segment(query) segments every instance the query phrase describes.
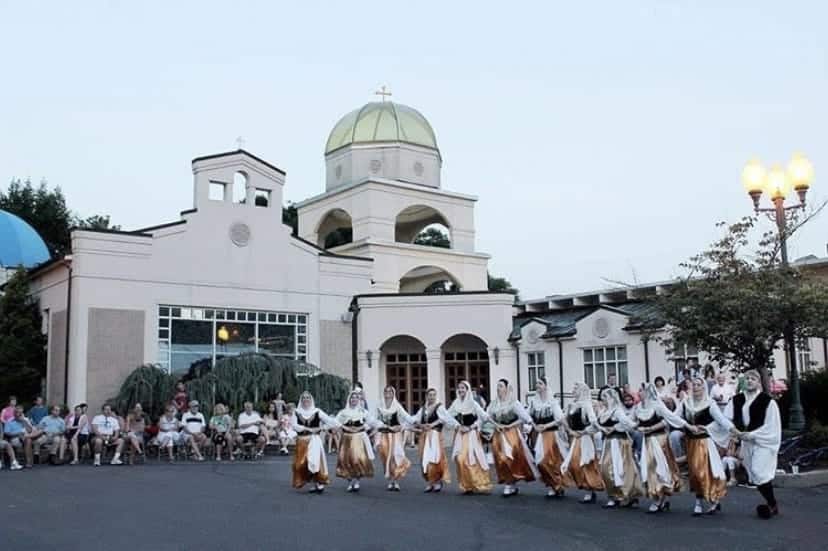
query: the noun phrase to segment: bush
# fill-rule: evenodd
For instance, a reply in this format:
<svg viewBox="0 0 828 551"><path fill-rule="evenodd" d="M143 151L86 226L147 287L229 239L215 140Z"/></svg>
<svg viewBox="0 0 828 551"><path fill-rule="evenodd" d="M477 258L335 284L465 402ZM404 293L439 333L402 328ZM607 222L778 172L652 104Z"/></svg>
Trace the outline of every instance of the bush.
<svg viewBox="0 0 828 551"><path fill-rule="evenodd" d="M824 426L828 425L828 370L820 370L818 371L810 371L802 375L800 382L800 398L808 426L818 423ZM780 411L782 418L783 426L787 426L788 422L790 403L790 391L784 393L779 402Z"/></svg>
<svg viewBox="0 0 828 551"><path fill-rule="evenodd" d="M802 443L804 447L814 449L828 447L828 427L816 421L811 424L810 428L803 438Z"/></svg>

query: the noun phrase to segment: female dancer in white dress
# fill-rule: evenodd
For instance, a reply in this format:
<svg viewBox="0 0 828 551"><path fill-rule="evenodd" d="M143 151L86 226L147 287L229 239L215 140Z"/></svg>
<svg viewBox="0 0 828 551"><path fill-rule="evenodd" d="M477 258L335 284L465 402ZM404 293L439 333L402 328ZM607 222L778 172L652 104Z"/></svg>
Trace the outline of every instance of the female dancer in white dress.
<svg viewBox="0 0 828 551"><path fill-rule="evenodd" d="M403 432L406 426L414 425L414 420L399 403L396 398L396 390L391 386L386 386L384 390L384 398L381 404L377 407L375 416L378 429L375 446L378 454L384 466L385 477L388 481L387 490L392 491L400 491L399 480L405 477L411 465L405 454Z"/></svg>
<svg viewBox="0 0 828 551"><path fill-rule="evenodd" d="M340 425L331 417L319 409L315 407L313 396L307 391L302 393L298 406L295 410L292 420L293 428L297 434L292 469L293 475L292 484L295 489L301 488L306 484L313 483L314 487L309 491L313 493L322 493L329 482L327 462L323 443L320 434L324 427L331 428L336 428Z"/></svg>
<svg viewBox="0 0 828 551"><path fill-rule="evenodd" d="M645 387L642 400L633 410L633 417L638 426L637 430L643 434L643 441L640 459L641 480L646 484L647 493L652 501L647 513L659 513L670 509L669 497L680 489L680 473L667 436L670 427L689 429L695 433L695 427L690 427L684 419L670 411L662 401L655 385L649 382Z"/></svg>
<svg viewBox="0 0 828 551"><path fill-rule="evenodd" d="M532 419L535 432L537 436L534 449L534 458L541 479L547 487L547 497L562 497L564 493L564 477L560 468L568 452L568 446L564 434L560 429L563 423L563 413L559 405L550 392L545 377L540 377L537 382L535 397L530 403L528 412Z"/></svg>
<svg viewBox="0 0 828 551"><path fill-rule="evenodd" d="M413 417L416 423L416 430L421 433L419 444L419 452L422 468L422 474L427 484L424 493L440 492L445 484L450 482L450 474L447 458L444 450L442 433L444 426L452 427L458 424L449 417L443 405L438 402L436 389L430 388L426 394L426 403Z"/></svg>
<svg viewBox="0 0 828 551"><path fill-rule="evenodd" d="M590 387L584 383L576 382L572 391L576 400L568 405L564 419L566 429L570 442L569 450L561 467L567 485L574 485L586 492L581 503L596 503L596 492L605 490L599 466L594 437L596 416L593 407Z"/></svg>
<svg viewBox="0 0 828 551"><path fill-rule="evenodd" d="M352 391L349 395L346 407L338 413L336 420L341 427L342 433L339 443L336 471L337 477L348 480L347 492L358 492L360 488L360 479L365 478L371 478L374 474L373 461L375 456L367 433L375 424L369 413L362 406L360 392Z"/></svg>
<svg viewBox="0 0 828 551"><path fill-rule="evenodd" d="M521 481L530 482L535 480L535 468L532 455L526 443L522 428L524 424L533 424L532 418L516 398L513 388L505 379L500 379L497 384L495 396L487 409L487 414L496 427L491 444L499 483L504 485L503 497L508 497L518 493L517 483Z"/></svg>
<svg viewBox="0 0 828 551"><path fill-rule="evenodd" d="M447 411L448 415L454 419L458 425L455 435L452 457L456 463L458 484L462 492L466 495L474 493L490 493L492 486L487 459L483 449L479 431L482 423L488 416L473 398L471 386L467 381L461 381L457 387L457 397Z"/></svg>
<svg viewBox="0 0 828 551"><path fill-rule="evenodd" d="M604 435L601 459L601 473L609 500L604 506L606 508L629 507L637 505L641 490L640 474L635 462L632 441L628 432L634 430L636 425L626 414L620 401L617 389L608 387L603 389L600 397L605 409L597 417L595 427Z"/></svg>
<svg viewBox="0 0 828 551"><path fill-rule="evenodd" d="M685 445L689 476L689 487L696 497L693 515L698 516L704 513L713 514L721 510L720 500L727 494L726 475L717 444L726 449L729 442L728 430L733 426L725 417L714 402L709 399L706 381L700 377L692 379L690 393L682 402L677 411L688 424L697 427L695 432L685 428ZM703 507L704 500L710 505L706 512Z"/></svg>

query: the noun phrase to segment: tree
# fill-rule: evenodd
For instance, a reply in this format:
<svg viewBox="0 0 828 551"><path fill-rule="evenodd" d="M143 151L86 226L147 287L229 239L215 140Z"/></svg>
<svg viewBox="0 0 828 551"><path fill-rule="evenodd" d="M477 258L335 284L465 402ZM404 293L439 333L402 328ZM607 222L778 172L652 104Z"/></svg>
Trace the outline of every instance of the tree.
<svg viewBox="0 0 828 551"><path fill-rule="evenodd" d="M28 281L26 271L22 269L15 272L7 282L0 297L0 396L5 397L13 393L27 399L40 393L42 380L46 372L46 336L41 333L42 319L37 301L28 296Z"/></svg>
<svg viewBox="0 0 828 551"><path fill-rule="evenodd" d="M445 248L450 248L450 241L446 233L436 226L430 226L426 228L415 237L413 244Z"/></svg>
<svg viewBox="0 0 828 551"><path fill-rule="evenodd" d="M516 300L519 296L519 290L513 287L511 283L506 278L493 276L492 274L487 272L488 286L488 290L510 293L516 296Z"/></svg>
<svg viewBox="0 0 828 551"><path fill-rule="evenodd" d="M288 204L282 208L282 222L292 228L292 233L294 236L298 235L298 212L296 206L292 203L288 202Z"/></svg>
<svg viewBox="0 0 828 551"><path fill-rule="evenodd" d="M783 268L780 259L780 240L775 232L765 233L759 241L754 255L744 255L744 249L750 245L750 233L756 222L756 217L747 217L734 224L719 223L718 227L726 227L725 235L706 250L681 265L689 271L668 293L654 299L667 325L668 338L664 339L668 347L677 342L691 343L707 353L711 359L723 366L729 365L743 371L751 368L760 370L767 385L769 370L774 367L773 352L783 346L783 327L793 321L795 336L798 342L810 337L828 336L828 285L812 278L806 278L794 267ZM789 236L809 218L799 223L792 223L785 233Z"/></svg>
<svg viewBox="0 0 828 551"><path fill-rule="evenodd" d="M5 193L0 190L0 209L7 211L20 217L34 228L44 241L52 257L61 257L69 253L71 245L71 228L76 227L90 229L118 229L120 227L111 225L109 216L97 215L86 218L82 218L72 212L67 206L65 198L60 187L49 190L46 180L42 180L36 188L30 180L12 179L8 189Z"/></svg>

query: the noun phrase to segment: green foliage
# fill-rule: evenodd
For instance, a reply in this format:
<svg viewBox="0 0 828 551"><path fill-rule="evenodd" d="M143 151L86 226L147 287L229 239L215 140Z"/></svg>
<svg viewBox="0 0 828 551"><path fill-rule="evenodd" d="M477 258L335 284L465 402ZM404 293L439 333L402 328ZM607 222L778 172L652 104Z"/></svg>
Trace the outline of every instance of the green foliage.
<svg viewBox="0 0 828 551"><path fill-rule="evenodd" d="M0 191L0 209L13 213L29 223L40 235L46 244L52 257L61 257L69 253L71 244L70 231L72 227L96 229L119 229L119 226L112 226L108 216L95 215L84 219L71 212L67 206L65 198L60 188L49 189L44 179L36 188L29 180L13 179L6 192Z"/></svg>
<svg viewBox="0 0 828 551"><path fill-rule="evenodd" d="M430 226L426 228L415 237L413 244L443 248L450 248L450 241L445 232L438 227L434 226Z"/></svg>
<svg viewBox="0 0 828 551"><path fill-rule="evenodd" d="M750 217L726 227L725 235L706 250L683 265L689 274L666 294L654 299L668 327L669 337L666 341L668 347L677 342L692 343L709 354L712 361L742 369L756 368L765 373L773 367L773 351L782 346L783 328L792 320L796 339L827 335L828 286L816 280L805 280L797 269L783 266L780 261L780 241L775 232L764 233L752 255L746 255L744 250L750 243L749 235L757 219Z"/></svg>
<svg viewBox="0 0 828 551"><path fill-rule="evenodd" d="M828 427L818 422L814 422L804 436L802 442L805 447L814 449L819 448L828 447Z"/></svg>
<svg viewBox="0 0 828 551"><path fill-rule="evenodd" d="M519 290L513 287L511 283L506 278L493 276L493 275L487 272L488 284L488 290L493 291L499 291L509 293L515 295L516 299L519 298Z"/></svg>
<svg viewBox="0 0 828 551"><path fill-rule="evenodd" d="M328 373L319 373L312 376L302 375L308 372L309 366L301 361L275 357L263 354L251 353L217 359L214 369L207 363L195 364L181 380L185 383L189 397L202 403L202 410L209 413L216 403L225 403L235 412L241 411L244 401L251 401L255 404L268 401L281 392L287 402L297 402L302 391L308 390L314 395L317 406L326 411L337 411L344 405L350 387L347 380ZM120 412L128 411L137 401L156 419L163 411L164 405L172 399L177 378L153 366L142 366L135 370L124 382L117 397L113 401Z"/></svg>
<svg viewBox="0 0 828 551"><path fill-rule="evenodd" d="M282 210L282 222L292 228L292 232L293 236L298 235L298 214L296 206L292 203L288 202L287 206L284 206Z"/></svg>
<svg viewBox="0 0 828 551"><path fill-rule="evenodd" d="M824 370L809 371L802 374L800 381L800 398L806 420L810 424L818 423L828 427L828 371ZM779 405L783 426L787 426L787 419L790 407L790 393L784 393L779 401Z"/></svg>
<svg viewBox="0 0 828 551"><path fill-rule="evenodd" d="M41 333L42 319L38 303L28 295L28 282L25 270L16 271L8 281L0 298L0 396L17 395L23 400L40 393L42 381L46 373L46 337Z"/></svg>

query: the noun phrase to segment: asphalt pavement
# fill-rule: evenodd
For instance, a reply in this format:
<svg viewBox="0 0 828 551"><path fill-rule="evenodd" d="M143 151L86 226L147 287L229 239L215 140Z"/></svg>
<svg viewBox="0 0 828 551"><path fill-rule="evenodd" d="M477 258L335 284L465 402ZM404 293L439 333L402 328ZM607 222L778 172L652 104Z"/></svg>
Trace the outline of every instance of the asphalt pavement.
<svg viewBox="0 0 828 551"><path fill-rule="evenodd" d="M497 486L491 496L462 496L453 484L439 494L423 494L419 465L414 464L399 493L386 491L381 476L363 482L360 494L346 494L344 481L337 480L320 496L290 488L290 457L269 457L259 462L166 464L153 461L133 466L40 466L21 472L0 471L0 493L3 512L0 516L0 540L16 551L32 549L135 550L284 549L291 550L462 550L557 549L569 550L714 549L721 551L771 549L799 550L828 549L828 487L777 489L782 515L767 522L756 518L753 511L759 497L755 490L734 487L723 503L723 514L695 519L690 515L693 499L687 492L674 497L670 513L646 515L646 503L639 510L604 510L598 505L580 505L581 492L571 490L563 500L548 500L540 483L522 485L520 495L503 499ZM333 473L336 458L329 455L329 467Z"/></svg>

